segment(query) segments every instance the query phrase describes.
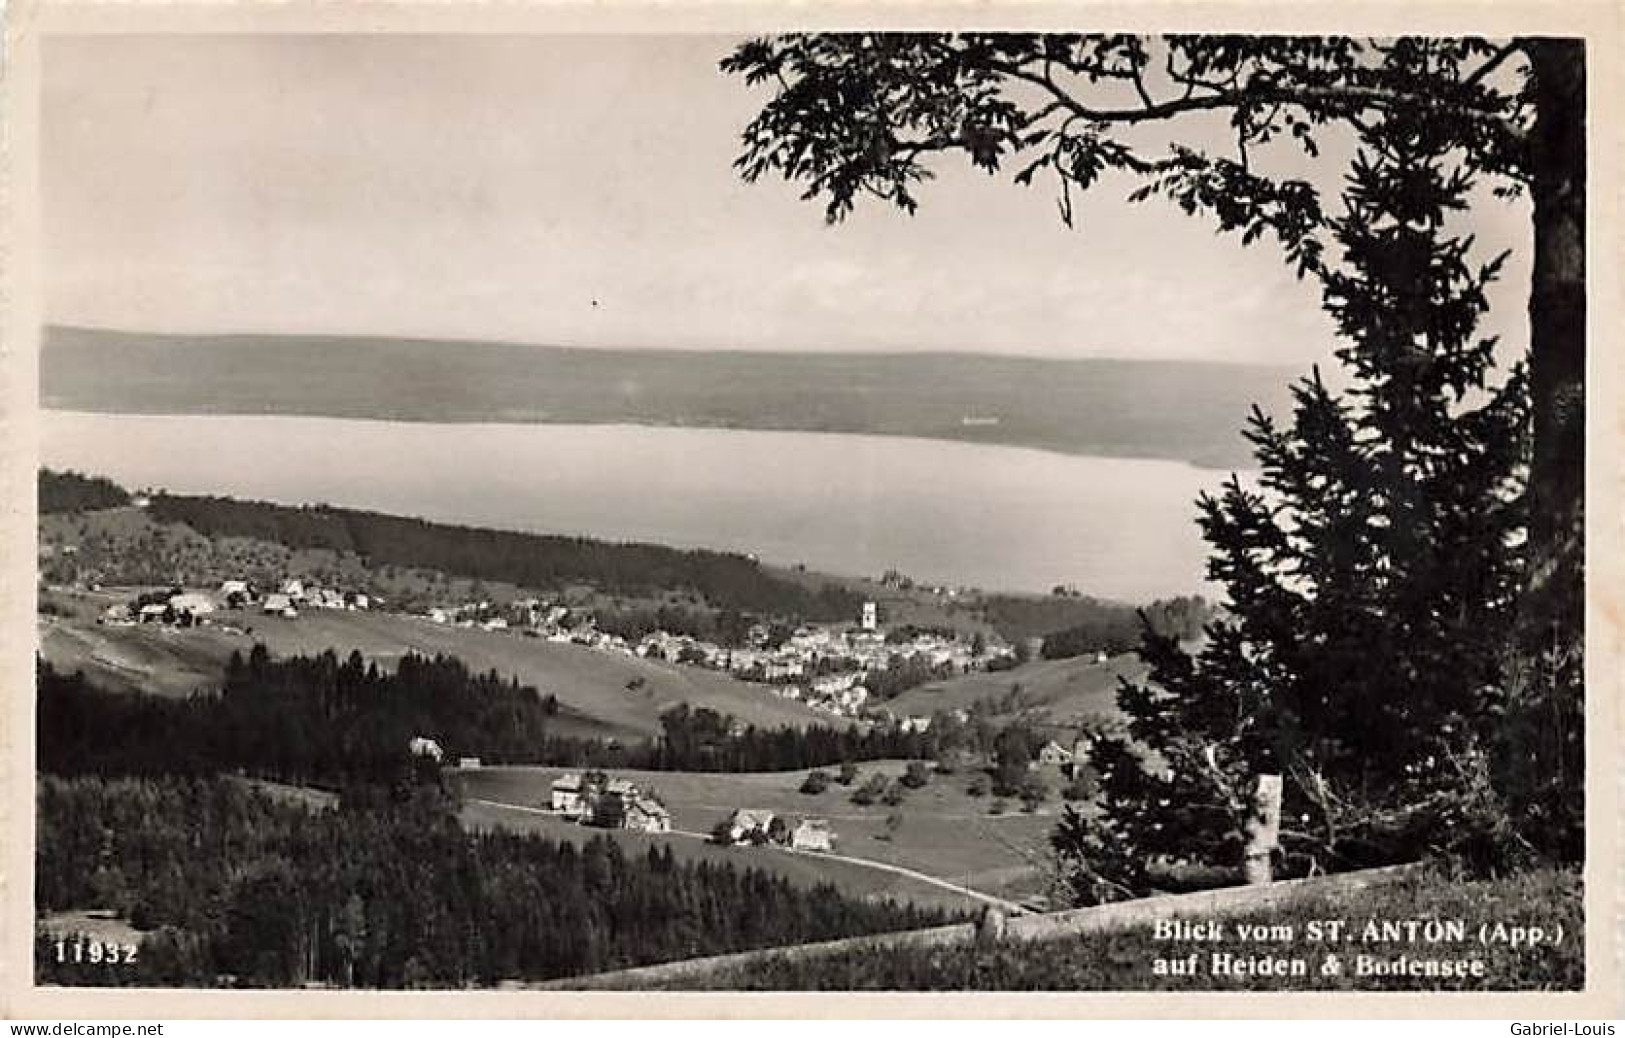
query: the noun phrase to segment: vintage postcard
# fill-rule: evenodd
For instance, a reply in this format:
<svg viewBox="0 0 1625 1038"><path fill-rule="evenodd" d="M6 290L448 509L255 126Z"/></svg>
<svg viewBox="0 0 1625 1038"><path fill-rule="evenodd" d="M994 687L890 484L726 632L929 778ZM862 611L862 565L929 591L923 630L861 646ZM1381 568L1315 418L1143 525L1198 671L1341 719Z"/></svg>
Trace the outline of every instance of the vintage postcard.
<svg viewBox="0 0 1625 1038"><path fill-rule="evenodd" d="M4 339L6 1016L1183 1015L1619 1016L1619 5L1406 7L716 7L13 4L7 15Z"/></svg>

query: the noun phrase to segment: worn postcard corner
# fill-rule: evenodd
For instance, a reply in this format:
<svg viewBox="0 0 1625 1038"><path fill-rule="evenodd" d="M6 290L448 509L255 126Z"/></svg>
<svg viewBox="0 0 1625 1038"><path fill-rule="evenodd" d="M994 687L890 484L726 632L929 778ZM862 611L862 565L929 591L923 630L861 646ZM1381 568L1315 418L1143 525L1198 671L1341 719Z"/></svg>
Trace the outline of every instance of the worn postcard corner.
<svg viewBox="0 0 1625 1038"><path fill-rule="evenodd" d="M1618 1017L1621 607L1618 5L1056 5L803 7L85 5L14 2L5 13L3 358L4 860L7 1016L1423 1016Z"/></svg>

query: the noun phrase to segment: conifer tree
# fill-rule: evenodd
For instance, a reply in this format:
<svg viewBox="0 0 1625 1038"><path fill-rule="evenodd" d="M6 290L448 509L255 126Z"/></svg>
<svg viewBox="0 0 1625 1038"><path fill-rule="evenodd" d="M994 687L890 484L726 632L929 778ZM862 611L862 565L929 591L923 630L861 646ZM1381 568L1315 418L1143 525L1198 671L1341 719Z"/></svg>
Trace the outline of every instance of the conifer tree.
<svg viewBox="0 0 1625 1038"><path fill-rule="evenodd" d="M1294 388L1294 412L1284 425L1256 410L1246 432L1260 467L1256 485L1233 476L1220 493L1198 501L1211 578L1225 587L1228 603L1195 655L1148 627L1142 652L1151 669L1144 683L1124 682L1118 698L1130 721L1121 737L1098 741L1092 761L1102 780L1102 816L1091 820L1070 812L1052 838L1081 901L1146 892L1153 862L1238 864L1257 775L1277 772L1286 780L1282 845L1298 867L1334 868L1402 859L1433 851L1515 846L1489 767L1508 705L1508 662L1523 574L1529 391L1521 362L1503 375L1496 370L1495 343L1475 331L1502 258L1474 269L1470 241L1450 229L1474 184L1447 142L1399 108L1371 121L1332 226L1343 259L1326 274L1325 305L1338 324L1347 389L1334 389L1317 371Z"/></svg>

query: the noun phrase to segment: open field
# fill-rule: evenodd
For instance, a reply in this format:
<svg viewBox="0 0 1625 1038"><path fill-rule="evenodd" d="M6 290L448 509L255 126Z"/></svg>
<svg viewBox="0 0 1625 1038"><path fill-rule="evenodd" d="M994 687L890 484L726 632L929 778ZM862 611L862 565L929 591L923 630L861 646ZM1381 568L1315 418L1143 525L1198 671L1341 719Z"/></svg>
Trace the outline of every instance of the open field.
<svg viewBox="0 0 1625 1038"><path fill-rule="evenodd" d="M796 819L809 816L827 819L836 835L836 853L915 870L989 895L1017 900L1043 892L1048 838L1058 808L1053 802L1034 815L1013 809L1001 815L989 814L989 799L969 797L964 776L934 776L925 788L911 791L900 807L852 804L851 792L872 771L893 777L903 774L904 761L864 763L854 787L832 784L823 794L807 795L798 791L806 771L742 774L623 771L613 773L658 792L672 814L674 829L703 834L739 807L765 809ZM564 773L564 769L505 767L463 773L458 776L465 798L533 808L546 805L552 780ZM502 819L532 818L549 831L599 832L566 821L509 812ZM782 853L766 849L741 847L722 850L743 860L770 860ZM817 862L834 882L850 878L846 869L826 860ZM688 838L629 835L644 839L670 839L681 844L700 843ZM867 874L856 892L867 893L877 878ZM902 823L891 832L886 821L895 813Z"/></svg>
<svg viewBox="0 0 1625 1038"><path fill-rule="evenodd" d="M842 719L775 696L764 687L742 682L724 674L524 637L516 633L449 627L398 614L311 609L292 620L250 612L218 614L219 623L195 629L167 629L156 626L102 626L89 619L101 607L131 596L107 591L79 597L76 618L42 616L42 653L58 669L83 669L90 678L123 688L180 696L215 682L233 650L246 651L260 641L275 655L314 654L330 648L342 655L354 650L386 667L408 652L454 655L477 671L493 670L556 696L561 707L558 734L639 740L660 732L659 714L680 702L709 707L753 725L769 727L846 724ZM245 634L231 634L221 628L229 623L241 626ZM643 682L633 693L626 687L637 679Z"/></svg>
<svg viewBox="0 0 1625 1038"><path fill-rule="evenodd" d="M968 709L979 701L1006 699L1019 686L1017 711L1056 725L1073 726L1087 721L1117 718L1116 695L1119 677L1140 678L1146 671L1137 656L1128 653L1098 664L1090 657L1032 661L1013 670L995 673L979 672L943 681L931 682L906 691L890 703L899 714L926 715L938 710Z"/></svg>
<svg viewBox="0 0 1625 1038"><path fill-rule="evenodd" d="M579 825L564 818L470 802L462 810L463 826L472 829L496 828L542 835L553 840L582 844L596 836L606 836L621 844L628 854L644 854L652 846L670 846L679 861L726 863L742 868L759 868L805 888L830 883L847 896L864 899L887 899L958 911L973 912L981 906L977 900L909 877L807 853L796 853L776 848L722 847L692 836L678 834L654 835L618 829L608 830Z"/></svg>
<svg viewBox="0 0 1625 1038"><path fill-rule="evenodd" d="M45 660L62 671L82 670L98 686L115 691L137 691L170 697L182 697L217 684L231 649L221 635L200 637L168 630L102 627L91 623L52 617L40 617L39 648ZM247 650L245 642L236 646Z"/></svg>

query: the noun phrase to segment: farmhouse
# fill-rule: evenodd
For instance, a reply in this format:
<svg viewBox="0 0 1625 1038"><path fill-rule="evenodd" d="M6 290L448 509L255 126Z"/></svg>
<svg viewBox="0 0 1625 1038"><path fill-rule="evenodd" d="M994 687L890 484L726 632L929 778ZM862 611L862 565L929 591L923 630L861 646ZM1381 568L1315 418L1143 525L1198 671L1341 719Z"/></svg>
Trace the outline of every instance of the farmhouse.
<svg viewBox="0 0 1625 1038"><path fill-rule="evenodd" d="M622 816L623 828L652 833L665 833L671 831L671 822L670 815L666 808L658 802L648 797L636 797L626 804Z"/></svg>
<svg viewBox="0 0 1625 1038"><path fill-rule="evenodd" d="M287 615L296 612L293 607L292 601L288 595L281 593L274 593L266 596L261 605L262 612L268 615Z"/></svg>
<svg viewBox="0 0 1625 1038"><path fill-rule="evenodd" d="M1073 752L1061 746L1058 742L1051 740L1038 752L1037 763L1042 766L1061 768L1071 764L1073 760Z"/></svg>
<svg viewBox="0 0 1625 1038"><path fill-rule="evenodd" d="M169 607L162 603L150 603L140 608L138 616L141 623L158 622L163 622L168 614Z"/></svg>
<svg viewBox="0 0 1625 1038"><path fill-rule="evenodd" d="M419 736L411 739L408 744L408 753L415 757L433 760L437 764L443 759L443 750L435 740Z"/></svg>
<svg viewBox="0 0 1625 1038"><path fill-rule="evenodd" d="M790 844L793 849L826 852L832 851L834 836L826 819L806 818L790 833Z"/></svg>
<svg viewBox="0 0 1625 1038"><path fill-rule="evenodd" d="M758 833L765 837L775 816L771 810L737 809L729 820L729 835L731 841L737 843Z"/></svg>
<svg viewBox="0 0 1625 1038"><path fill-rule="evenodd" d="M573 816L579 816L583 809L583 782L581 774L571 773L560 777L551 784L549 806L551 810Z"/></svg>
<svg viewBox="0 0 1625 1038"><path fill-rule="evenodd" d="M170 597L168 601L169 608L177 615L188 615L194 618L215 612L215 604L209 596L198 593L182 593Z"/></svg>
<svg viewBox="0 0 1625 1038"><path fill-rule="evenodd" d="M343 594L335 589L316 587L306 589L305 595L307 604L320 608L339 609L345 608Z"/></svg>

